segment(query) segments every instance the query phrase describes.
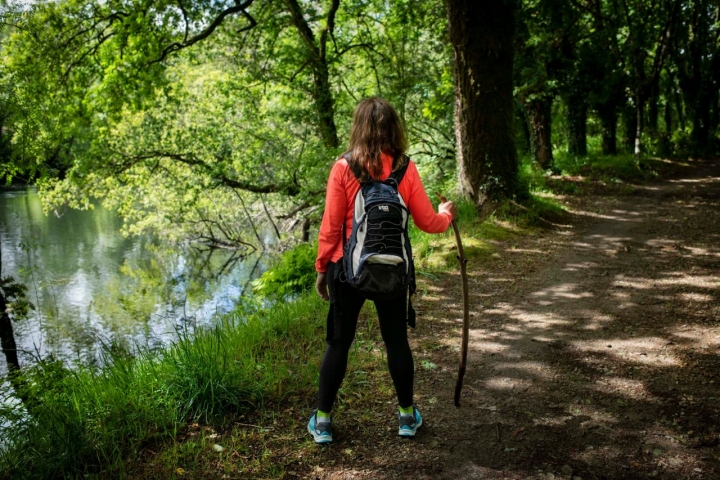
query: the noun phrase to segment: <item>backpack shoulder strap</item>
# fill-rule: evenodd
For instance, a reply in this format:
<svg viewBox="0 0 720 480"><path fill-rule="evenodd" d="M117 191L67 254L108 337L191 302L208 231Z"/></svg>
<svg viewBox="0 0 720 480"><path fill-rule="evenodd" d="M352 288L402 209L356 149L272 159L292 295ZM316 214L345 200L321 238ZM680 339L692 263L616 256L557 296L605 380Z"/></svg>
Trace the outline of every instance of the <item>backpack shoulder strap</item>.
<svg viewBox="0 0 720 480"><path fill-rule="evenodd" d="M350 166L351 154L351 152L346 152L340 157L343 158L347 161L349 168L350 171L358 182L359 182L362 186L364 182L362 182L355 172Z"/></svg>
<svg viewBox="0 0 720 480"><path fill-rule="evenodd" d="M399 186L408 168L410 163L410 159L406 156L405 157L406 161L404 165L398 170L391 173L387 180L393 180L397 186Z"/></svg>

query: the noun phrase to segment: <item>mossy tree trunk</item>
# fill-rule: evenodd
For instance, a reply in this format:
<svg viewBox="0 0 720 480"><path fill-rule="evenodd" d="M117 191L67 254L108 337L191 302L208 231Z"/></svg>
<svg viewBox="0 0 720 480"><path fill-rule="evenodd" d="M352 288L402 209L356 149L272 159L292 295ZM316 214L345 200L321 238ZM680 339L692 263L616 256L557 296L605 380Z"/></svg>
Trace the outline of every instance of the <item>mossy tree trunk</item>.
<svg viewBox="0 0 720 480"><path fill-rule="evenodd" d="M582 156L587 156L587 141L586 137L587 131L587 106L586 95L580 91L576 91L566 97L568 132L568 151L571 155Z"/></svg>
<svg viewBox="0 0 720 480"><path fill-rule="evenodd" d="M545 170L551 168L554 160L552 151L551 122L552 99L549 97L541 97L528 101L526 105L530 134L531 151L534 159L539 166Z"/></svg>
<svg viewBox="0 0 720 480"><path fill-rule="evenodd" d="M636 116L636 111L631 105L627 105L622 111L623 134L622 141L623 148L626 152L630 153L634 151L635 140L637 131Z"/></svg>
<svg viewBox="0 0 720 480"><path fill-rule="evenodd" d="M617 155L617 109L615 105L609 102L598 107L598 114L601 124L602 151L603 155Z"/></svg>
<svg viewBox="0 0 720 480"><path fill-rule="evenodd" d="M318 130L324 145L329 148L334 149L339 147L336 125L334 119L334 101L330 83L327 54L327 42L332 35L335 23L335 16L340 4L339 0L332 0L325 21L325 26L318 38L313 32L304 14L298 0L284 0L291 14L292 21L307 49L308 62L312 66L313 82L312 96L317 116Z"/></svg>
<svg viewBox="0 0 720 480"><path fill-rule="evenodd" d="M462 193L481 210L514 193L517 177L518 163L514 140L513 69L514 50L513 45L515 18L515 1L489 0L480 2L471 0L446 0L450 38L454 51L455 99L455 116L459 174Z"/></svg>

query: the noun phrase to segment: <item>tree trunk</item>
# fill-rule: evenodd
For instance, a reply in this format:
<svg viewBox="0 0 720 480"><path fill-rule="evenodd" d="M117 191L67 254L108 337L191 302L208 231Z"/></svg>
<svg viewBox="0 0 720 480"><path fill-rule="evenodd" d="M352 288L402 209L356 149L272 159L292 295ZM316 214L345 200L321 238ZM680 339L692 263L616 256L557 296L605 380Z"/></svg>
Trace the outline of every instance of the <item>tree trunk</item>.
<svg viewBox="0 0 720 480"><path fill-rule="evenodd" d="M601 124L602 150L603 155L617 155L617 114L615 105L610 104L606 104L598 107L598 114L600 118Z"/></svg>
<svg viewBox="0 0 720 480"><path fill-rule="evenodd" d="M691 138L693 154L700 155L707 153L708 148L710 117L710 105L704 102L702 103L698 102L692 112L692 127Z"/></svg>
<svg viewBox="0 0 720 480"><path fill-rule="evenodd" d="M641 156L643 148L642 142L642 138L644 125L644 114L643 116L644 103L642 97L638 94L635 98L636 132L635 136L634 153L635 157L638 158Z"/></svg>
<svg viewBox="0 0 720 480"><path fill-rule="evenodd" d="M11 375L20 370L20 365L17 353L17 348L14 335L14 332L11 320L7 312L7 302L1 290L0 293L0 345L6 359L9 375Z"/></svg>
<svg viewBox="0 0 720 480"><path fill-rule="evenodd" d="M527 103L528 118L529 122L531 145L531 151L534 159L540 167L544 170L551 168L553 163L553 156L551 138L551 120L552 98L545 97L540 99L535 99Z"/></svg>
<svg viewBox="0 0 720 480"><path fill-rule="evenodd" d="M519 126L522 132L523 143L522 148L524 153L533 154L532 147L531 133L529 127L529 118L528 113L524 105L520 102L516 100L515 105L516 117L515 115L516 126Z"/></svg>
<svg viewBox="0 0 720 480"><path fill-rule="evenodd" d="M685 130L685 118L681 94L676 90L674 90L674 96L675 106L678 117L679 126L681 130Z"/></svg>
<svg viewBox="0 0 720 480"><path fill-rule="evenodd" d="M329 148L336 149L339 145L336 126L334 120L334 107L333 98L330 86L328 66L325 58L317 60L314 70L314 86L313 95L315 103L315 108L318 115L318 121L320 134L324 145Z"/></svg>
<svg viewBox="0 0 720 480"><path fill-rule="evenodd" d="M29 410L31 406L25 393L24 383L22 379L19 375L20 371L20 365L14 333L12 321L7 311L8 307L4 291L0 287L0 345L6 360L8 371L8 379L19 397ZM0 278L2 278L2 256L0 251Z"/></svg>
<svg viewBox="0 0 720 480"><path fill-rule="evenodd" d="M580 94L571 95L566 99L568 128L568 151L571 155L582 156L587 156L587 104L583 94L578 92Z"/></svg>
<svg viewBox="0 0 720 480"><path fill-rule="evenodd" d="M629 153L633 151L635 143L636 131L636 110L630 106L627 106L622 109L623 137L622 142L624 151Z"/></svg>
<svg viewBox="0 0 720 480"><path fill-rule="evenodd" d="M339 0L333 0L326 21L326 27L317 39L303 13L302 8L298 0L284 0L291 14L292 21L307 50L307 57L311 63L313 74L313 85L312 96L314 103L319 133L324 145L329 148L336 149L339 145L336 126L334 119L334 105L332 92L330 86L326 49L328 37L332 35L335 15L339 6Z"/></svg>
<svg viewBox="0 0 720 480"><path fill-rule="evenodd" d="M657 132L658 128L658 115L659 85L659 75L653 83L649 91L647 121L647 130L651 133Z"/></svg>
<svg viewBox="0 0 720 480"><path fill-rule="evenodd" d="M515 192L518 164L514 140L513 76L515 7L514 2L499 0L488 0L480 2L469 0L446 0L450 38L454 51L455 105L455 119L460 183L462 191L480 210Z"/></svg>
<svg viewBox="0 0 720 480"><path fill-rule="evenodd" d="M671 137L674 130L673 127L672 112L671 103L670 101L671 97L669 93L665 100L664 111L665 134L668 139Z"/></svg>

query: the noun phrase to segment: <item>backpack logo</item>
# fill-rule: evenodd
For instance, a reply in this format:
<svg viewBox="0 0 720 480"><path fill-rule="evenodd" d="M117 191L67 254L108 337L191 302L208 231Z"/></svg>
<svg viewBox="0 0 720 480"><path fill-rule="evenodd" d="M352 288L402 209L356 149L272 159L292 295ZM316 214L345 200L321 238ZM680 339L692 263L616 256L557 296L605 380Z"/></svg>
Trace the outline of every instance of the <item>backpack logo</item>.
<svg viewBox="0 0 720 480"><path fill-rule="evenodd" d="M390 211L389 206L385 205L382 205L378 206L378 209L384 212L388 212Z"/></svg>

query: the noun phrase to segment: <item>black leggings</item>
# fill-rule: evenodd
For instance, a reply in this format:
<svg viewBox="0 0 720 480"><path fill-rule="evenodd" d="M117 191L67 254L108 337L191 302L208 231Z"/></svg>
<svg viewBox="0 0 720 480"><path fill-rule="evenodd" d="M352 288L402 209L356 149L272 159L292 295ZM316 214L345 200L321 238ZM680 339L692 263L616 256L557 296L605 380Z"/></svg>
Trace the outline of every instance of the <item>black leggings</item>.
<svg viewBox="0 0 720 480"><path fill-rule="evenodd" d="M327 275L331 296L330 312L328 316L327 333L327 346L320 369L318 409L325 412L330 412L346 372L349 350L354 339L360 310L366 299L363 295L345 282L333 281L335 265L331 263ZM386 347L388 365L398 399L399 406L405 408L413 404L414 363L407 336L406 315L407 304L405 294L389 300L374 301L378 315L381 334Z"/></svg>

